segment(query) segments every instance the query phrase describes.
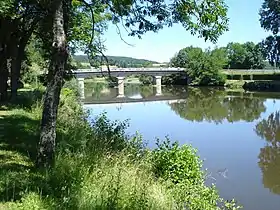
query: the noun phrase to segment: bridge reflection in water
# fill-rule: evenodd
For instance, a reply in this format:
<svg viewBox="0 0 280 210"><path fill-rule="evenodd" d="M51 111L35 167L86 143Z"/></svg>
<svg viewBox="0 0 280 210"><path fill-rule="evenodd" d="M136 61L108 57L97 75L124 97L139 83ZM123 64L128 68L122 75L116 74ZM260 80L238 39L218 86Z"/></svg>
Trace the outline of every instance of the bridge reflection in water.
<svg viewBox="0 0 280 210"><path fill-rule="evenodd" d="M160 88L161 90L161 94L158 94L158 87L148 86L143 86L135 84L127 84L124 93L122 97L119 97L119 92L118 88L108 88L106 84L99 83L95 84L90 84L86 87L85 92L85 97L83 101L84 105L91 104L111 104L134 103L148 103L146 102L153 103L173 103L178 102L181 100L186 99L186 91L184 95L183 93L177 94L171 93L168 89L164 87Z"/></svg>

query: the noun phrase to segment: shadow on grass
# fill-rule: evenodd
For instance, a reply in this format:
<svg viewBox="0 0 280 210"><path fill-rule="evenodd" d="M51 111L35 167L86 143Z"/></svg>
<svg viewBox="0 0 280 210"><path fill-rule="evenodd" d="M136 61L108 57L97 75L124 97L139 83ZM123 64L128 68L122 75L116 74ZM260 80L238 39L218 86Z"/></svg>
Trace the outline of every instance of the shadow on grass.
<svg viewBox="0 0 280 210"><path fill-rule="evenodd" d="M20 199L26 190L38 191L39 187L44 184L44 177L35 170L33 162L35 162L37 142L39 137L39 130L40 122L24 115L24 112L20 113L2 115L0 119L0 190L0 201L11 201Z"/></svg>
<svg viewBox="0 0 280 210"><path fill-rule="evenodd" d="M11 110L17 108L31 109L31 108L35 101L42 99L43 93L43 91L38 89L34 89L36 90L23 90L18 92L18 94L17 99L13 101L1 102L0 103L0 111L3 110Z"/></svg>

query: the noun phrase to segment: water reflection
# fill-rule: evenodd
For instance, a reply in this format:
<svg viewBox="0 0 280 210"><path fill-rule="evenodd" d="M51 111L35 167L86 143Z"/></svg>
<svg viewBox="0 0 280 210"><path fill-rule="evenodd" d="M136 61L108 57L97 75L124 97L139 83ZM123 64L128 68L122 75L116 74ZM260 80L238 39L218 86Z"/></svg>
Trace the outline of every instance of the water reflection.
<svg viewBox="0 0 280 210"><path fill-rule="evenodd" d="M279 116L280 118L280 112L277 111L271 114L270 114L268 118L261 121L257 124L255 130L257 135L266 140L267 143L265 147L260 149L259 160L259 167L261 168L263 175L263 181L264 187L269 188L272 193L280 194L280 121Z"/></svg>
<svg viewBox="0 0 280 210"><path fill-rule="evenodd" d="M134 100L132 99L143 99L143 101L169 100L181 98L186 98L186 92L187 92L186 88L173 88L171 89L166 87L162 87L162 93L159 97L156 93L156 87L150 86L145 86L138 84L125 84L125 90L124 88L125 98L118 98L118 92L116 88L111 88L105 83L87 83L85 87L85 103L98 103L103 102L101 103L124 102L129 102ZM140 102L142 100L135 100Z"/></svg>
<svg viewBox="0 0 280 210"><path fill-rule="evenodd" d="M180 117L191 121L200 122L205 121L210 122L214 122L218 124L223 122L223 120L227 120L229 122L234 122L242 120L249 122L251 122L259 118L261 113L266 111L266 109L264 104L265 100L264 98L256 98L249 94L242 94L238 97L233 94L230 94L223 90L206 88L201 89L197 88L189 88L187 100L176 103L170 104L171 109L177 113Z"/></svg>

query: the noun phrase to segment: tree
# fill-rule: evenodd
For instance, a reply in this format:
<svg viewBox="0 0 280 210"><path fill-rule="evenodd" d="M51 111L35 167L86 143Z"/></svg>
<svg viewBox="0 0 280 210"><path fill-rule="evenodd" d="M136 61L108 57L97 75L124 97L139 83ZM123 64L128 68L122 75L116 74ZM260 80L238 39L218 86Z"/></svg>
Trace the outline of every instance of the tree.
<svg viewBox="0 0 280 210"><path fill-rule="evenodd" d="M212 51L208 48L205 52L200 48L190 46L179 51L180 52L171 59L171 65L174 66L187 68L186 69L187 76L191 79L191 85L221 85L225 82L225 78L220 71L226 63L227 59L225 55L224 50L216 48Z"/></svg>
<svg viewBox="0 0 280 210"><path fill-rule="evenodd" d="M264 0L259 13L260 17L260 21L261 27L268 31L270 31L275 35L279 33L280 25L280 5L278 0Z"/></svg>
<svg viewBox="0 0 280 210"><path fill-rule="evenodd" d="M170 62L171 66L176 67L186 68L191 60L191 55L199 55L203 53L202 49L198 47L195 47L192 46L181 49L173 58L171 58Z"/></svg>
<svg viewBox="0 0 280 210"><path fill-rule="evenodd" d="M280 5L278 0L264 0L264 2L262 5L259 13L260 17L260 21L261 27L268 31L272 32L273 35L268 37L264 40L263 40L262 44L264 56L268 59L270 64L276 67L279 67L279 59L280 41L280 37L278 36L280 27Z"/></svg>
<svg viewBox="0 0 280 210"><path fill-rule="evenodd" d="M160 0L150 1L116 1L106 0L100 2L108 12L110 12L112 22L115 24L123 23L129 32L129 35L141 37L145 32L150 31L156 32L165 26L170 26L174 23L180 23L188 30L192 33L209 40L215 42L218 38L227 28L228 17L226 17L227 9L223 0L204 1L198 2L193 0L183 1L172 1L169 3ZM40 140L38 150L37 164L40 166L48 166L52 164L54 160L55 143L56 135L55 136L56 126L57 110L59 102L59 96L63 82L63 78L65 74L65 66L68 56L67 46L68 46L67 40L69 23L71 7L71 1L66 1L59 0L55 1L51 1L51 9L48 16L53 24L49 29L52 35L52 55L48 75L48 84L44 99L43 113ZM92 42L89 45L89 53L101 53ZM96 1L83 1L87 8L94 9ZM92 27L92 33L96 29Z"/></svg>
<svg viewBox="0 0 280 210"><path fill-rule="evenodd" d="M230 43L227 45L228 61L228 65L230 69L260 69L264 68L265 64L264 61L265 59L263 55L262 50L260 45L257 45L252 42L247 42L243 44L237 43Z"/></svg>
<svg viewBox="0 0 280 210"><path fill-rule="evenodd" d="M11 74L11 96L13 100L17 96L17 92L21 70L21 65L24 58L24 54L25 48L40 19L45 15L45 11L41 10L41 1L33 0L9 0L0 4L0 42L1 48L0 71L2 82L0 93L5 96L0 98L3 100L7 100L7 74Z"/></svg>
<svg viewBox="0 0 280 210"><path fill-rule="evenodd" d="M260 43L262 50L262 52L265 57L269 62L271 66L278 67L279 67L280 63L280 36L270 36L268 37Z"/></svg>
<svg viewBox="0 0 280 210"><path fill-rule="evenodd" d="M246 58L246 51L242 44L238 43L232 43L232 42L227 45L228 55L229 63L229 67L232 69L240 69L244 68L244 65L243 65Z"/></svg>
<svg viewBox="0 0 280 210"><path fill-rule="evenodd" d="M246 70L248 68L253 69L263 69L265 65L265 61L264 63L265 58L263 55L261 45L253 43L254 42L247 42L243 45L246 51L246 57L244 62L244 66Z"/></svg>

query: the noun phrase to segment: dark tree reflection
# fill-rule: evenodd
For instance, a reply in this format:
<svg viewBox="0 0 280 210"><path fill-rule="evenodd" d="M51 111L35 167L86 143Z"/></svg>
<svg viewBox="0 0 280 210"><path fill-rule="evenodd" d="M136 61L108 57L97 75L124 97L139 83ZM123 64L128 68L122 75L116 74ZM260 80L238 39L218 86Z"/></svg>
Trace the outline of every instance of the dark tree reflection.
<svg viewBox="0 0 280 210"><path fill-rule="evenodd" d="M224 120L226 120L230 122L234 122L242 120L250 122L259 118L261 113L266 110L264 103L265 99L261 98L251 97L246 95L238 96L229 95L226 91L217 89L202 88L188 88L188 96L186 100L181 102L170 104L172 110L176 112L179 116L185 119L198 122L205 121L211 122L220 123Z"/></svg>
<svg viewBox="0 0 280 210"><path fill-rule="evenodd" d="M261 121L257 124L255 130L258 136L259 136L267 141L266 146L260 150L259 159L259 167L261 168L263 175L263 183L265 187L270 189L270 191L276 194L280 194L280 121L279 116L280 118L280 112L278 111L271 114L268 118Z"/></svg>

